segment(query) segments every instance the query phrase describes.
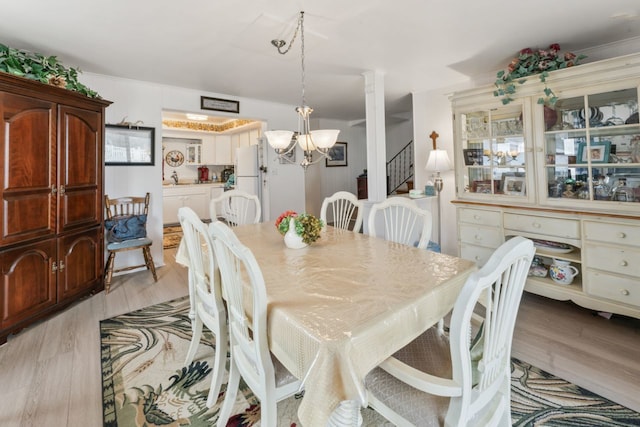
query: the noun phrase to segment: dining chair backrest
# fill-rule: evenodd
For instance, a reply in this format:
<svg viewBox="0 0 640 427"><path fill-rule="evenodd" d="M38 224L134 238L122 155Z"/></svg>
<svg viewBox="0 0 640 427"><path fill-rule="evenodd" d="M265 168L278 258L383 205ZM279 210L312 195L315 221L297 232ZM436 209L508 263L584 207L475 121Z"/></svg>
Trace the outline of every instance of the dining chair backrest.
<svg viewBox="0 0 640 427"><path fill-rule="evenodd" d="M240 375L260 400L261 406L261 425L268 427L277 425L277 415L276 402L297 392L301 383L294 377L271 355L267 338L267 294L262 272L251 250L240 242L231 228L219 221L209 224L209 232L213 239L215 254L220 271L224 297L227 302L227 306L231 352L231 364L227 392L219 417L219 422L226 423L234 403ZM250 316L245 312L249 306Z"/></svg>
<svg viewBox="0 0 640 427"><path fill-rule="evenodd" d="M388 419L399 425L428 424L427 420L445 418L445 426L510 426L511 348L515 322L526 279L535 251L532 241L518 235L502 244L483 267L469 276L457 298L452 313L448 339L435 333L435 328L430 329L413 342L386 360L367 377L369 404Z"/></svg>
<svg viewBox="0 0 640 427"><path fill-rule="evenodd" d="M346 230L351 229L351 222L354 221L352 230L355 232L360 232L363 220L363 203L352 193L344 191L338 191L331 196L324 199L321 208L320 217L326 227L328 218L327 214L330 207L331 209L333 224L335 228Z"/></svg>
<svg viewBox="0 0 640 427"><path fill-rule="evenodd" d="M389 241L416 247L426 249L428 245L432 229L432 216L430 212L420 208L412 200L402 197L391 197L381 202L373 205L370 212L368 220L368 234L373 237L378 237L376 226L381 218L383 222L384 235L379 235Z"/></svg>
<svg viewBox="0 0 640 427"><path fill-rule="evenodd" d="M212 220L219 219L224 221L231 226L235 226L259 223L261 216L261 204L259 198L255 195L250 194L236 189L223 192L219 197L210 200L210 216Z"/></svg>
<svg viewBox="0 0 640 427"><path fill-rule="evenodd" d="M508 413L504 418L510 420L510 395L511 349L514 327L525 283L535 251L532 240L518 236L507 241L498 248L483 267L469 277L457 299L453 309L450 327L450 336L453 380L462 385L462 396L451 401L447 417L454 425L459 425L461 420L469 420L484 410L493 413ZM480 329L473 338L471 332L479 317L481 318ZM475 308L480 304L484 313L479 316Z"/></svg>
<svg viewBox="0 0 640 427"><path fill-rule="evenodd" d="M220 285L215 263L213 243L206 226L194 211L188 207L183 207L178 210L178 216L183 232L183 240L187 250L189 262L188 266L189 292L192 313L193 333L185 364L189 365L193 360L199 345L203 323L215 336L216 344L211 385L207 403L209 407L216 403L224 375L227 355L228 341L228 334L226 320L226 312L222 298Z"/></svg>

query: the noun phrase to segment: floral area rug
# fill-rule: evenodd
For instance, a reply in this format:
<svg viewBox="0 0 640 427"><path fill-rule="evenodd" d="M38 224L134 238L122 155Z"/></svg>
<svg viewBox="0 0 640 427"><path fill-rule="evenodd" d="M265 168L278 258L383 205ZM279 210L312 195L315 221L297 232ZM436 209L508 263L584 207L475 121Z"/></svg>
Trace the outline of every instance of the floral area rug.
<svg viewBox="0 0 640 427"><path fill-rule="evenodd" d="M163 232L163 249L169 249L174 248L178 246L182 238L182 228L179 226L167 226L169 227L164 227Z"/></svg>
<svg viewBox="0 0 640 427"><path fill-rule="evenodd" d="M206 407L214 343L213 337L206 331L194 360L189 366L183 366L192 332L188 315L189 299L184 297L102 321L100 325L103 389L103 414L105 427L156 426L211 426L216 424L226 386L223 385L217 404L211 408ZM521 361L512 359L512 420L514 426L640 426L640 414L623 407ZM242 381L229 426L239 427L260 425L259 402ZM278 404L278 426L294 427L301 426L296 416L300 397L292 397ZM376 426L391 425L369 408L362 410L363 426Z"/></svg>

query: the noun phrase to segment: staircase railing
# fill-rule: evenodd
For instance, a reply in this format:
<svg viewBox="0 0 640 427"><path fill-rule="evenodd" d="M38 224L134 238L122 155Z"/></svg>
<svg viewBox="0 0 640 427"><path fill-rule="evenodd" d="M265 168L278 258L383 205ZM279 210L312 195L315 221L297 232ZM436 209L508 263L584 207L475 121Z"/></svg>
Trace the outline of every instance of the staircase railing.
<svg viewBox="0 0 640 427"><path fill-rule="evenodd" d="M397 189L412 178L414 174L413 141L411 141L406 145L391 159L386 163L387 183L387 195L394 193Z"/></svg>

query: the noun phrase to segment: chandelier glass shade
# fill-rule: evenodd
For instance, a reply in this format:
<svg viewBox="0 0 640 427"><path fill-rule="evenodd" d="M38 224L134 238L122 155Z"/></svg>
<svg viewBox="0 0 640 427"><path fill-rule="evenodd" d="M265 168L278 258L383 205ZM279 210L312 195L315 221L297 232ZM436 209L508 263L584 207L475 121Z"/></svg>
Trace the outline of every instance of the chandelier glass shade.
<svg viewBox="0 0 640 427"><path fill-rule="evenodd" d="M339 131L334 129L326 130L311 130L309 122L313 109L306 105L305 92L305 59L304 36L304 12L300 11L297 26L292 38L285 50L282 49L288 44L283 40L272 40L271 42L277 49L279 53L284 55L289 51L297 36L300 32L301 46L301 64L302 104L295 109L298 114L298 132L294 132L285 130L265 131L264 134L269 144L276 152L280 158L292 163L287 155L296 148L296 141L305 154L300 164L305 170L308 165L319 162L322 158L330 158L329 150L336 143ZM313 159L314 152L320 155L317 159Z"/></svg>

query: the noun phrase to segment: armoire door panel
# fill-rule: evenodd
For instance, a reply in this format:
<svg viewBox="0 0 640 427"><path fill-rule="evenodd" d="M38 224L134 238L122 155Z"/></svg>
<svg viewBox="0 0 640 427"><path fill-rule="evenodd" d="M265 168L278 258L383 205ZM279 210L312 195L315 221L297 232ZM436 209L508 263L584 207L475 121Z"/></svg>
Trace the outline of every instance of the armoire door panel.
<svg viewBox="0 0 640 427"><path fill-rule="evenodd" d="M58 115L59 119L59 136L60 144L59 151L60 165L59 184L64 187L60 193L59 218L59 232L63 232L74 228L98 225L102 217L102 175L101 152L102 122L101 115L96 112L65 106L60 106Z"/></svg>
<svg viewBox="0 0 640 427"><path fill-rule="evenodd" d="M2 287L0 291L1 312L0 327L5 329L42 311L47 308L56 304L56 273L53 267L56 257L56 239L50 239L45 241L5 251L0 253L0 266L2 273Z"/></svg>
<svg viewBox="0 0 640 427"><path fill-rule="evenodd" d="M98 228L89 231L68 235L59 240L58 255L61 265L58 276L58 301L61 302L82 293L88 289L95 287L98 283L102 281L103 265L102 259L103 255L100 236L102 231Z"/></svg>
<svg viewBox="0 0 640 427"><path fill-rule="evenodd" d="M0 129L0 151L3 155L0 162L0 199L2 203L0 210L0 246L5 246L12 243L55 234L56 170L55 108L53 103L29 97L0 92L0 115L2 122Z"/></svg>

